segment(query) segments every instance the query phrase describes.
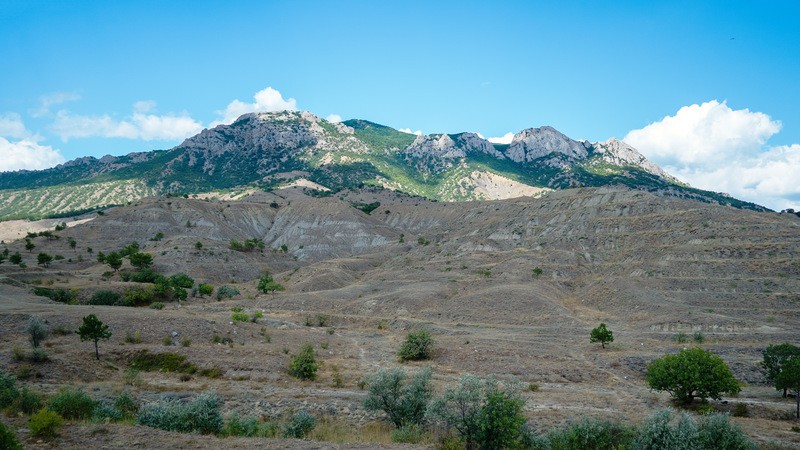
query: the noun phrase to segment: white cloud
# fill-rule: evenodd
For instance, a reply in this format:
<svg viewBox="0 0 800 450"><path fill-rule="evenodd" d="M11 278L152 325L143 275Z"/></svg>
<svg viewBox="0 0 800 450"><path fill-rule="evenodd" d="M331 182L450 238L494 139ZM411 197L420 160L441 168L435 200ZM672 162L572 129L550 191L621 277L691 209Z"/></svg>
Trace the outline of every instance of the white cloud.
<svg viewBox="0 0 800 450"><path fill-rule="evenodd" d="M500 137L492 137L488 138L488 141L492 143L499 144L509 144L513 141L514 133L509 132Z"/></svg>
<svg viewBox="0 0 800 450"><path fill-rule="evenodd" d="M50 114L50 108L56 105L80 99L80 95L73 92L57 92L41 96L39 108L30 114L34 117L41 117Z"/></svg>
<svg viewBox="0 0 800 450"><path fill-rule="evenodd" d="M339 115L335 114L331 114L326 117L326 119L327 121L333 123L338 123L342 121L342 117Z"/></svg>
<svg viewBox="0 0 800 450"><path fill-rule="evenodd" d="M422 135L422 131L420 130L413 131L409 128L401 128L403 129L398 129L398 131L409 134L420 136Z"/></svg>
<svg viewBox="0 0 800 450"><path fill-rule="evenodd" d="M4 114L0 114L0 136L20 139L30 137L30 133L25 126L19 114L15 113L6 113Z"/></svg>
<svg viewBox="0 0 800 450"><path fill-rule="evenodd" d="M11 171L23 169L33 170L49 168L65 161L62 155L56 150L48 146L43 146L30 139L25 139L15 142L11 142L0 136L0 171Z"/></svg>
<svg viewBox="0 0 800 450"><path fill-rule="evenodd" d="M675 115L666 117L641 129L631 130L623 140L660 165L668 172L695 187L717 192L725 192L736 198L753 202L777 210L800 207L800 185L795 174L800 164L800 145L773 147L766 145L767 140L781 129L781 123L760 112L752 112L747 109L733 110L725 103L714 100L699 105L695 104L680 108Z"/></svg>
<svg viewBox="0 0 800 450"><path fill-rule="evenodd" d="M210 126L211 127L221 124L230 124L243 114L254 112L264 112L290 110L293 111L298 109L295 98L284 99L279 91L271 87L268 87L254 94L255 103L246 103L237 99L230 102L224 111L218 111L221 117L218 121L213 122Z"/></svg>
<svg viewBox="0 0 800 450"><path fill-rule="evenodd" d="M156 107L154 101L139 101L134 106L134 111L132 115L122 120L118 120L108 115L93 116L75 115L65 110L58 111L52 130L65 141L71 138L80 137L90 137L94 136L149 140L177 140L186 138L199 132L203 129L202 124L192 118L186 112L179 115L169 114L165 115L147 114Z"/></svg>
<svg viewBox="0 0 800 450"><path fill-rule="evenodd" d="M728 160L732 157L758 153L769 138L780 130L781 123L760 112L752 112L747 109L733 110L724 102L713 100L699 105L695 104L683 107L673 116L668 116L641 129L634 130L628 133L623 140L643 152L647 156L663 164L709 164L714 165Z"/></svg>

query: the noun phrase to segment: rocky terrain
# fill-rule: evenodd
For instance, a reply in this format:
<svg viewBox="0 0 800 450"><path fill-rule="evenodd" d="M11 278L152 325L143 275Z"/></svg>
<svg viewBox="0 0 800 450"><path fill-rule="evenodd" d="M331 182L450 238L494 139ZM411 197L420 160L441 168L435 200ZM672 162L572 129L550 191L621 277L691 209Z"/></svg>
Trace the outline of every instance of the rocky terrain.
<svg viewBox="0 0 800 450"><path fill-rule="evenodd" d="M694 189L680 183L629 145L614 139L596 143L575 141L551 127L530 128L518 132L509 145L493 144L474 133L436 134L416 136L363 120L332 123L307 112L246 113L229 125L220 125L191 137L172 149L133 153L125 156L85 157L45 170L0 173L0 220L62 217L135 201L151 195L178 194L226 196L231 190L274 189L287 186L301 179L335 192L371 185L439 201L491 200L551 190L578 187L624 186L654 193L755 210L766 208L718 193Z"/></svg>
<svg viewBox="0 0 800 450"><path fill-rule="evenodd" d="M95 361L92 347L74 335L52 336L45 346L51 360L36 364L28 385L49 394L66 384L83 387L94 396L110 398L126 388L147 402L163 394L186 396L213 389L224 399L223 412L274 416L305 408L331 425L358 430L358 436L372 436L372 444L346 440L347 445L390 446L378 413L363 410L359 379L379 367L433 368L437 391L464 373L516 378L539 386L538 392L525 391L525 415L541 430L586 416L636 422L671 403L667 395L649 390L643 378L646 365L655 358L696 344L721 356L745 386L739 397L710 402L718 410L731 411L735 404L746 404L747 416L733 419L757 442L777 448L798 448L800 440L789 419L793 403L765 384L758 363L768 344L797 342L800 310L800 220L796 215L749 211L621 187L562 189L541 196L490 201L436 202L379 188L345 189L320 196L321 191L301 186L267 192L255 190L238 200L152 196L68 223L57 239L33 238L35 249L27 251L22 240L4 241L11 253L20 251L27 268L0 263L0 366L16 372L23 363L13 359L13 347L26 347L25 323L32 314L48 321L48 327L75 330L85 314L96 313L114 332L110 342L101 343L101 361ZM169 303L162 309L62 304L34 294L34 287L73 290L81 304L98 290L126 290L145 285L124 280L94 257L120 248L133 241L154 258L154 269L161 274L187 273L198 283L234 285L241 293L231 299L189 297L186 301ZM108 448L226 446L285 448L318 448L333 445L331 434L311 436L312 441L221 439L164 432L132 425L72 423L54 443L25 440L32 449L90 443ZM131 353L143 349L180 352L200 368L220 367L223 374L218 379L156 372L141 373L141 380L127 386L126 373ZM396 353L408 330L429 329L436 342L434 356L428 363L398 363ZM288 360L306 341L314 345L323 364L317 382L301 382L287 375ZM477 137L418 137L412 144L440 148L443 158L461 158L450 142ZM602 321L613 330L616 340L605 349L589 342L589 331ZM264 295L256 290L257 280L267 269L287 290ZM603 157L636 159L620 142L603 143ZM231 321L231 307L265 313L256 323ZM597 147L577 142L554 150L575 159ZM230 243L255 238L265 243L264 251L234 251ZM192 345L163 347L162 340L174 331ZM46 268L35 264L38 252L64 256ZM142 343L125 343L125 335L140 331ZM24 418L7 418L25 437ZM529 154L529 147L519 144L515 159ZM411 150L403 156L413 160L424 156ZM214 343L214 336L229 338L226 344ZM675 340L682 332L690 342Z"/></svg>

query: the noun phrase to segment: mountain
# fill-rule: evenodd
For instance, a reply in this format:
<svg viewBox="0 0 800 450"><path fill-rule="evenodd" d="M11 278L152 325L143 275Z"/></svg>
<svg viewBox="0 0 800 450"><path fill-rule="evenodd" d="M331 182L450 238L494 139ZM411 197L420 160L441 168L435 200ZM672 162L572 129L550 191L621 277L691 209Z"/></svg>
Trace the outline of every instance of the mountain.
<svg viewBox="0 0 800 450"><path fill-rule="evenodd" d="M0 173L0 219L63 216L82 211L135 201L146 196L162 194L196 194L243 188L271 189L303 178L332 191L372 185L440 201L482 200L541 195L551 190L575 187L620 185L653 193L755 210L767 210L760 206L735 199L723 194L695 189L680 183L629 145L614 139L601 143L573 140L551 127L531 128L517 133L509 145L493 144L474 133L413 135L364 120L351 120L333 124L308 112L246 113L231 124L207 129L171 149L99 158L85 157L45 170Z"/></svg>

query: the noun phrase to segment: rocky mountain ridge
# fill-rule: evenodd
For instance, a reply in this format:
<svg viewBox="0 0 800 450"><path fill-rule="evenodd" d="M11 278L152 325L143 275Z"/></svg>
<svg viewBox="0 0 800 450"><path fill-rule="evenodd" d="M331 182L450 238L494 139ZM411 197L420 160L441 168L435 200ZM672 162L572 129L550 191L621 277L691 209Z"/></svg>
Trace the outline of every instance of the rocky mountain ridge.
<svg viewBox="0 0 800 450"><path fill-rule="evenodd" d="M367 185L373 185L441 201L488 200L527 194L531 189L508 188L504 183L531 188L536 192L580 186L624 186L656 193L757 210L765 208L717 193L693 189L680 183L629 145L614 139L600 143L573 140L550 126L525 129L516 134L509 145L493 144L474 133L414 135L362 120L333 123L307 112L283 111L245 114L229 125L220 125L191 137L172 149L132 153L124 156L84 157L47 170L0 173L0 219L42 217L67 214L78 209L88 209L136 201L140 192L192 194L249 187L272 189L303 178L335 191ZM87 198L82 192L88 184L114 183L108 194ZM499 188L486 190L487 183L475 181L487 176ZM54 196L62 198L59 202L49 201Z"/></svg>

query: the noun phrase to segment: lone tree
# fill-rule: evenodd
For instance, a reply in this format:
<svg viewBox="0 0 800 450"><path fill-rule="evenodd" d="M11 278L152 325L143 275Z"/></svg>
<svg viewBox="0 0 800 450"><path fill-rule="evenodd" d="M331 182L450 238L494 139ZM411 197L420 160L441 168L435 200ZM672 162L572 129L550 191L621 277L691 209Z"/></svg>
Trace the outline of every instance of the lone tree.
<svg viewBox="0 0 800 450"><path fill-rule="evenodd" d="M702 399L710 398L720 400L722 393L735 394L741 390L740 386L727 365L719 356L701 348L682 349L678 354L668 355L653 361L647 368L646 380L651 389L668 392L674 397L685 404L690 404L695 397Z"/></svg>
<svg viewBox="0 0 800 450"><path fill-rule="evenodd" d="M105 255L104 259L105 263L109 265L115 272L122 266L122 258L119 253L115 252L111 252L107 255ZM98 255L98 259L99 257L101 255Z"/></svg>
<svg viewBox="0 0 800 450"><path fill-rule="evenodd" d="M29 239L26 239L25 242L25 249L29 251L29 253L33 251L32 250L37 246Z"/></svg>
<svg viewBox="0 0 800 450"><path fill-rule="evenodd" d="M43 253L39 253L37 257L37 261L38 265L41 265L46 268L49 267L50 262L52 262L54 257L46 253L42 252Z"/></svg>
<svg viewBox="0 0 800 450"><path fill-rule="evenodd" d="M38 348L43 340L47 338L48 332L43 321L39 317L32 316L29 320L27 329L29 336L31 345L35 348Z"/></svg>
<svg viewBox="0 0 800 450"><path fill-rule="evenodd" d="M760 365L765 372L766 379L775 385L776 390L783 390L783 398L787 397L787 387L783 385L779 382L779 378L786 363L793 359L800 359L800 347L787 343L768 346L762 353L763 359Z"/></svg>
<svg viewBox="0 0 800 450"><path fill-rule="evenodd" d="M279 283L275 281L269 272L266 272L260 279L257 287L260 292L266 293L270 293L274 296L274 291L284 291L285 287Z"/></svg>
<svg viewBox="0 0 800 450"><path fill-rule="evenodd" d="M93 340L95 345L96 355L97 360L99 360L99 355L98 342L101 338L106 340L110 338L112 334L108 329L108 325L103 324L93 313L84 317L83 322L79 329L75 332L80 336L81 341Z"/></svg>
<svg viewBox="0 0 800 450"><path fill-rule="evenodd" d="M299 353L291 359L289 369L289 375L305 380L312 380L316 379L316 375L318 368L316 361L316 356L312 344L304 344Z"/></svg>
<svg viewBox="0 0 800 450"><path fill-rule="evenodd" d="M590 342L595 343L600 342L603 349L606 343L610 343L614 341L613 333L610 329L609 330L603 322L598 327L591 330L590 337Z"/></svg>
<svg viewBox="0 0 800 450"><path fill-rule="evenodd" d="M796 418L800 420L800 358L794 358L785 363L776 381L786 388L794 392L796 401Z"/></svg>
<svg viewBox="0 0 800 450"><path fill-rule="evenodd" d="M432 390L430 383L432 372L430 368L426 368L417 372L410 381L406 383L407 373L399 367L392 369L380 369L375 373L365 376L363 381L368 387L368 394L364 401L364 408L371 411L378 410L384 411L395 427L399 428L409 425L418 425L422 424L428 404L432 395Z"/></svg>

